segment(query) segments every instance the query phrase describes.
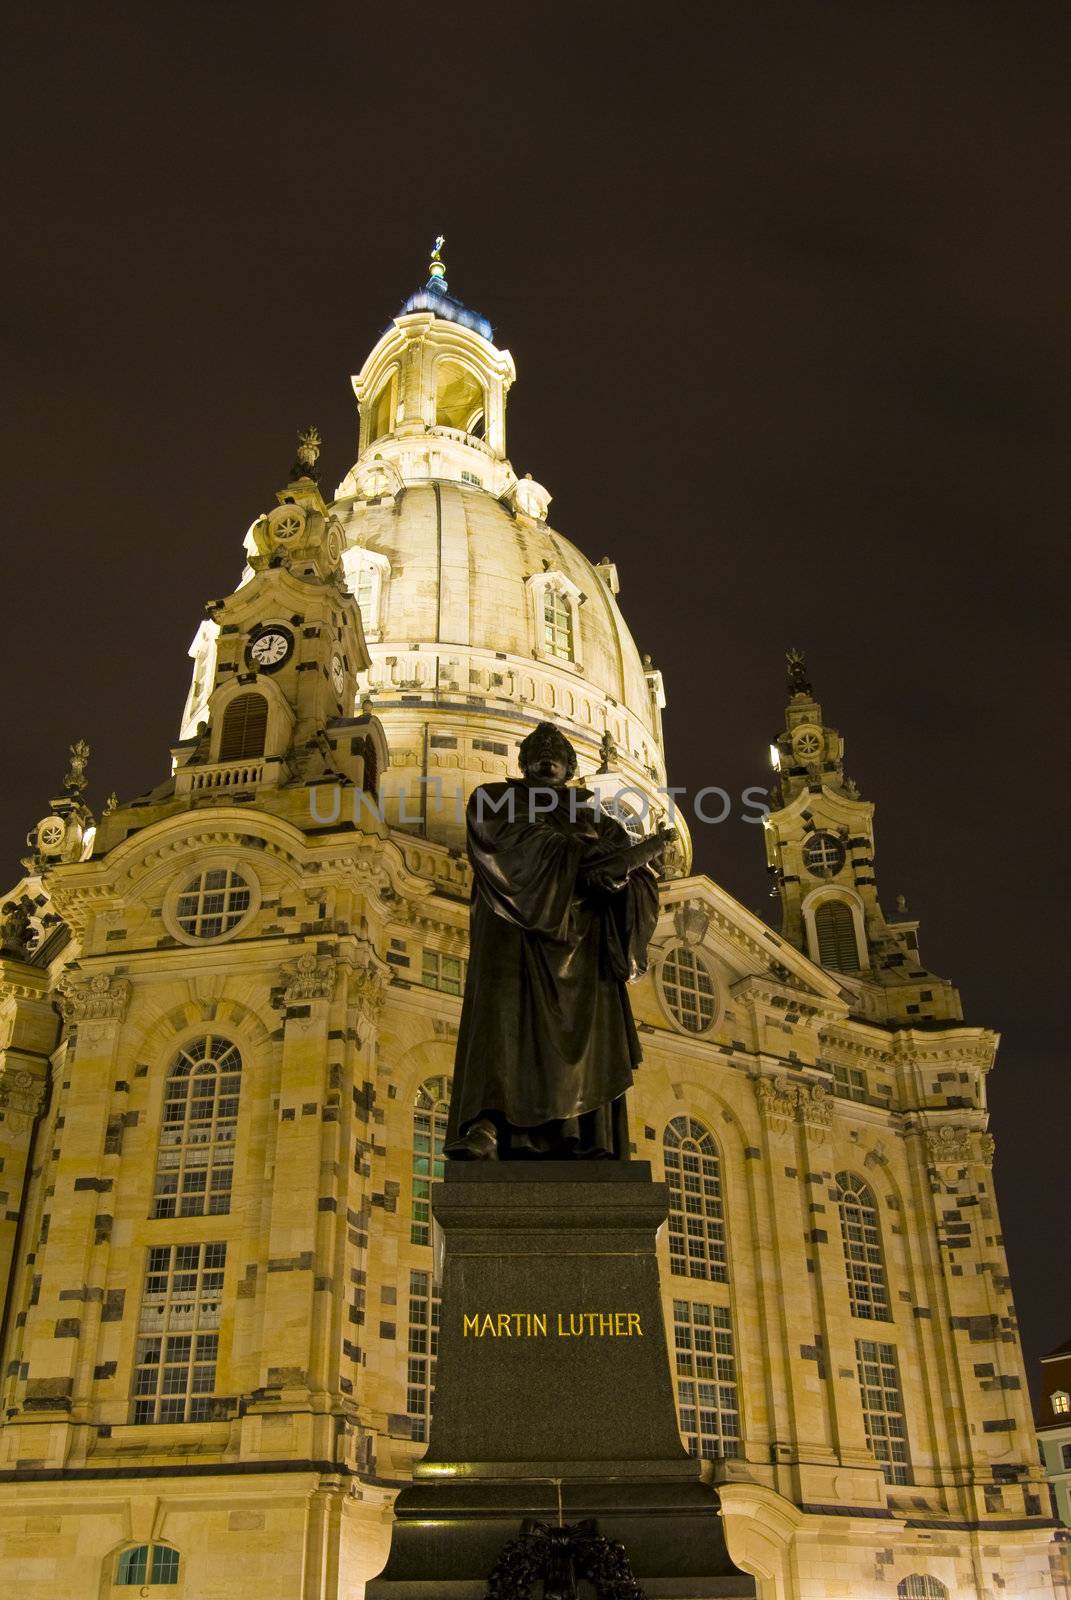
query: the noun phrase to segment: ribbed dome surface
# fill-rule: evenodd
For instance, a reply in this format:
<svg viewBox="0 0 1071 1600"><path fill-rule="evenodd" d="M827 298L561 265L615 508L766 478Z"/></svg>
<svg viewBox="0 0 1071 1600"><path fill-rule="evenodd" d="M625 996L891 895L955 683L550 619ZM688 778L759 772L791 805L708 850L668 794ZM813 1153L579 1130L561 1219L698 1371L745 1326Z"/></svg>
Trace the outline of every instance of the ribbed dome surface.
<svg viewBox="0 0 1071 1600"><path fill-rule="evenodd" d="M480 488L441 481L408 487L396 502L338 504L350 542L387 558L390 568L379 618L378 654L389 643L400 650L444 644L531 661L535 650L533 606L528 581L549 571L560 573L584 596L578 611L577 670L568 669L579 694L588 686L601 704L605 695L627 708L654 734L650 694L638 651L612 592L589 560L564 537L533 519L517 515Z"/></svg>

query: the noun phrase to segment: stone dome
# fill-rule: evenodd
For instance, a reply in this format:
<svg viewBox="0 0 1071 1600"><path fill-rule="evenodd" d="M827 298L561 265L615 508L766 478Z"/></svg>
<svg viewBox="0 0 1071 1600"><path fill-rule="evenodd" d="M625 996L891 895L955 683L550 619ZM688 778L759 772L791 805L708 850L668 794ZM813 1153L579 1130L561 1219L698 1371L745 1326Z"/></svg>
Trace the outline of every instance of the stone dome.
<svg viewBox="0 0 1071 1600"><path fill-rule="evenodd" d="M617 602L618 576L609 558L594 564L546 521L550 494L529 476L518 477L506 454L506 396L515 374L511 355L493 346L485 331L407 302L353 380L360 416L359 458L340 485L332 510L344 530L346 582L358 599L372 665L364 686L391 745L388 821L453 845L463 839L463 800L478 782L517 773L517 746L539 719L555 720L577 748L581 773L605 799L627 788L640 791L632 807L642 812L665 781L660 712L663 699L660 674L642 659ZM434 787L435 807L419 790Z"/></svg>

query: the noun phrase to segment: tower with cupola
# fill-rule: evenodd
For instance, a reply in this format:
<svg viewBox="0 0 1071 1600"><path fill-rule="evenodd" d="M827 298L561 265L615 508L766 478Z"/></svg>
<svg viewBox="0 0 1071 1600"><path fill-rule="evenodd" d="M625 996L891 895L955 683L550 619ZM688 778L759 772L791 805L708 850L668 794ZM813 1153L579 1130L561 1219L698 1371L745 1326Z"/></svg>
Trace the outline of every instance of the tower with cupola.
<svg viewBox="0 0 1071 1600"><path fill-rule="evenodd" d="M873 803L864 798L844 767L844 742L839 733L825 722L801 653L793 649L787 654L788 692L784 729L770 746L775 804L765 823L768 867L780 905L783 935L819 965L844 975L868 1015L911 1023L961 1019L962 1012L955 988L923 967L919 950L917 921L909 916L901 897L896 911L886 914L878 898Z"/></svg>

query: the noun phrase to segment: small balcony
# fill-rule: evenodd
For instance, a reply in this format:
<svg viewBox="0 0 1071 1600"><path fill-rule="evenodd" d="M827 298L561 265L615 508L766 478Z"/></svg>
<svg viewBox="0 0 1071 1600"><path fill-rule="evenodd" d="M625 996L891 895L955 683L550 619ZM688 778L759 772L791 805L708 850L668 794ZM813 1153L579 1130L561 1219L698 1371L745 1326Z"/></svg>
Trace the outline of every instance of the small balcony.
<svg viewBox="0 0 1071 1600"><path fill-rule="evenodd" d="M202 793L206 791L227 790L246 790L254 788L264 780L264 759L247 760L198 766L188 766L178 769L175 776L176 794Z"/></svg>

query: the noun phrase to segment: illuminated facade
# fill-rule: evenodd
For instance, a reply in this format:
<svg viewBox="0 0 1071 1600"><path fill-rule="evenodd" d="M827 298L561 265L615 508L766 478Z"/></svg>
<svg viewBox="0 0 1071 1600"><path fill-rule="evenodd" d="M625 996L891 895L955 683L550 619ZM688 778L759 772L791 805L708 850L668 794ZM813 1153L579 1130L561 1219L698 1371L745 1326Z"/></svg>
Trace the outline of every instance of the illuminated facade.
<svg viewBox="0 0 1071 1600"><path fill-rule="evenodd" d="M437 255L426 287L406 303L353 381L360 414L359 456L328 505L315 479L318 438L306 433L290 480L247 536L248 567L235 594L209 606L191 649L195 669L170 778L94 820L84 802L84 751L32 839L27 875L6 904L0 986L0 1268L8 1282L0 1437L0 1576L23 1597L213 1596L358 1597L387 1554L391 1500L427 1439L438 1320L427 1197L441 1166L445 1111L465 971L468 879L459 806L476 782L515 771L517 743L542 717L557 720L579 750L581 778L640 830L665 808L661 676L629 635L610 558L593 563L548 524L549 493L508 462L505 412L515 367L485 321L451 296ZM841 748L794 657L767 849L784 908L780 935L690 868L688 829L679 815L650 972L632 991L645 1054L630 1112L635 1151L669 1182L674 1209L659 1246L683 1437L720 1483L730 1551L771 1600L1052 1596L1060 1568L1032 1431L993 1189L984 1089L997 1038L962 1021L955 989L923 968L913 921L881 910L874 875L873 810L844 775Z"/></svg>

